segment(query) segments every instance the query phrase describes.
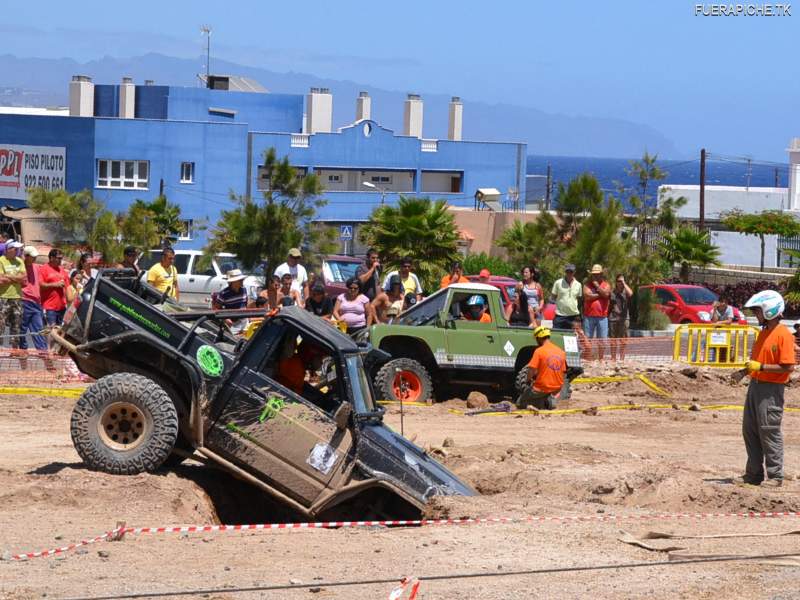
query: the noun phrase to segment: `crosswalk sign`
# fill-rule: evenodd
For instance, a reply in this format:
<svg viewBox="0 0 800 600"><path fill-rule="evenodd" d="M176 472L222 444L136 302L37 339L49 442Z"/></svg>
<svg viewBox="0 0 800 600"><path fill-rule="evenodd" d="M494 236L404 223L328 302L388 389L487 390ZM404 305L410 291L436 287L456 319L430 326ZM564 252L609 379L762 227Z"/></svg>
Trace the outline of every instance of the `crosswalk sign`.
<svg viewBox="0 0 800 600"><path fill-rule="evenodd" d="M353 239L353 225L340 225L340 241L349 241Z"/></svg>

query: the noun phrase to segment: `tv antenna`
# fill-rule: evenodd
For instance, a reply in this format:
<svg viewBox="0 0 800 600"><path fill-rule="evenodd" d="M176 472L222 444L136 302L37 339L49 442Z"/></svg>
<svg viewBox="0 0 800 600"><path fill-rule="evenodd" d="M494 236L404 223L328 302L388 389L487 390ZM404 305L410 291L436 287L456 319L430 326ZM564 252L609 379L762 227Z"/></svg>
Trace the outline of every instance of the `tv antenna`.
<svg viewBox="0 0 800 600"><path fill-rule="evenodd" d="M206 86L208 86L209 77L210 73L210 37L212 31L210 27L206 25L201 25L201 33L206 36Z"/></svg>

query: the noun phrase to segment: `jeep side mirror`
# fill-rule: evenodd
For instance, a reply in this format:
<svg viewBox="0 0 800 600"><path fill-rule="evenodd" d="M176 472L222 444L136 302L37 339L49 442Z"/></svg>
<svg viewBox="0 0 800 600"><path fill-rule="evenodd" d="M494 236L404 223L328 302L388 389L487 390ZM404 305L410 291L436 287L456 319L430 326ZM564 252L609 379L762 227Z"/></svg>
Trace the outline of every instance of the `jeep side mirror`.
<svg viewBox="0 0 800 600"><path fill-rule="evenodd" d="M350 417L352 413L352 405L348 402L342 402L334 413L333 418L336 424L337 428L343 430L347 428L349 424Z"/></svg>

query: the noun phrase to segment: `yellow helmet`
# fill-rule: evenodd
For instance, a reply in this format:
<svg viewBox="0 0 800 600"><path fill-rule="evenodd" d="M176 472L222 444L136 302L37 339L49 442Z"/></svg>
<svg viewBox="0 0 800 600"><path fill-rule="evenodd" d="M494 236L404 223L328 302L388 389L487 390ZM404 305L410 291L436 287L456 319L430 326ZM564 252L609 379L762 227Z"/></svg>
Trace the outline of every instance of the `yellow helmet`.
<svg viewBox="0 0 800 600"><path fill-rule="evenodd" d="M551 336L551 332L549 328L540 325L533 330L533 336L537 339Z"/></svg>

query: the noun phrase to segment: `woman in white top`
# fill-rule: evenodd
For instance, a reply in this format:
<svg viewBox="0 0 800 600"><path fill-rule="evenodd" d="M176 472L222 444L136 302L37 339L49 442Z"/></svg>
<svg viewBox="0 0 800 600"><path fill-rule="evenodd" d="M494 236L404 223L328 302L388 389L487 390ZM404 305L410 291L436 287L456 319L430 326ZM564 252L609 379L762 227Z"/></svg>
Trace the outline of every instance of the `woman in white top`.
<svg viewBox="0 0 800 600"><path fill-rule="evenodd" d="M521 270L522 280L522 292L527 296L529 310L534 314L537 321L541 321L542 317L543 300L544 296L543 288L539 282L540 275L536 269L532 267L526 266Z"/></svg>

